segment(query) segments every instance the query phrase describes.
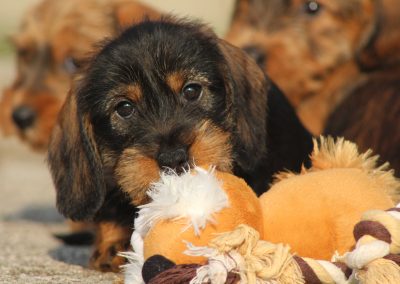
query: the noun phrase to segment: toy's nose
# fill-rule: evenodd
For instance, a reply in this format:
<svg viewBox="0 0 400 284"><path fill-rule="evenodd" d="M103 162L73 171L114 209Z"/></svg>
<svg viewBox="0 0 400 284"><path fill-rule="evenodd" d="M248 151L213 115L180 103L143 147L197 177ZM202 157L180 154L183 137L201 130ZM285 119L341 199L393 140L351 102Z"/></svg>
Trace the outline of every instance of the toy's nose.
<svg viewBox="0 0 400 284"><path fill-rule="evenodd" d="M187 166L188 162L188 154L186 149L182 148L172 150L160 152L157 158L158 163L160 168L170 168L178 172L178 173L183 171L183 169Z"/></svg>
<svg viewBox="0 0 400 284"><path fill-rule="evenodd" d="M35 120L36 116L36 114L34 110L28 106L23 105L18 107L13 111L12 116L13 120L18 127L22 130L24 130L29 127L32 126Z"/></svg>

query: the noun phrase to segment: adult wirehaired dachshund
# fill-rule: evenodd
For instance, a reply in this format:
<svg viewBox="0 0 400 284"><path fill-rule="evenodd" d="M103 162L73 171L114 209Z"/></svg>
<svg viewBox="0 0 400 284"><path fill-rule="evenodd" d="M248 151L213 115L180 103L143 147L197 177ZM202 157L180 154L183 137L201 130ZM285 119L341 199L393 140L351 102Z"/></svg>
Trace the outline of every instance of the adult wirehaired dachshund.
<svg viewBox="0 0 400 284"><path fill-rule="evenodd" d="M94 58L69 94L51 138L48 159L57 192L57 206L61 213L74 220L92 220L109 224L108 231L100 236L94 258L101 261L96 267L104 270L116 268L121 262L115 255L117 250L124 250L130 236L135 207L147 201L146 191L152 182L157 181L161 171L172 168L178 172L194 165L215 165L218 170L231 172L244 178L258 195L264 192L268 187L274 173L283 169L299 171L303 163L307 163L312 147L312 138L299 121L293 109L279 89L268 79L254 61L239 49L216 37L214 33L202 24L169 18L156 21L145 21L128 29L104 47Z"/></svg>

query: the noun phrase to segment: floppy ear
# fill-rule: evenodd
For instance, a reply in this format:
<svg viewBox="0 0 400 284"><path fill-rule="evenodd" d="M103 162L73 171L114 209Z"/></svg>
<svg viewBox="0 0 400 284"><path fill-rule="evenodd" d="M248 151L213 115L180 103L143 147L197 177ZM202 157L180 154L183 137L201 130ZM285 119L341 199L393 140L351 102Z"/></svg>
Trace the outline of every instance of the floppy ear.
<svg viewBox="0 0 400 284"><path fill-rule="evenodd" d="M160 18L161 14L157 11L149 6L135 1L128 0L128 1L124 0L116 3L114 10L114 14L119 27L125 28L129 26L139 22L145 19L155 20Z"/></svg>
<svg viewBox="0 0 400 284"><path fill-rule="evenodd" d="M308 130L303 126L294 109L288 100L278 87L274 83L270 82L270 86L267 95L268 112L267 123L267 133L268 169L271 175L283 170L287 170L299 172L303 164L307 167L311 166L309 156L312 152L313 146L312 136Z"/></svg>
<svg viewBox="0 0 400 284"><path fill-rule="evenodd" d="M101 160L94 140L93 131L87 115L78 113L76 98L75 92L71 91L68 96L63 106L57 123L53 130L48 151L48 161L55 186L57 194L57 206L59 211L65 216L73 220L78 220L91 219L95 214L103 203L106 189L104 180Z"/></svg>
<svg viewBox="0 0 400 284"><path fill-rule="evenodd" d="M221 40L219 45L227 63L226 78L226 86L233 107L237 136L234 145L238 154L236 160L241 168L248 172L254 170L260 162L267 164L267 169L262 169L264 175L272 174L283 169L298 171L303 163L307 161L312 148L312 136L303 126L289 102L279 89L269 80L255 62L241 50ZM267 161L260 160L266 153Z"/></svg>
<svg viewBox="0 0 400 284"><path fill-rule="evenodd" d="M398 50L400 49L400 42L398 36L398 31L400 28L400 23L399 19L400 15L400 2L397 0L389 0L385 1L373 1L374 13L370 18L373 25L371 26L370 31L366 33L364 37L365 39L359 48L356 52L356 60L360 68L367 71L387 65L397 64L400 62L400 58Z"/></svg>
<svg viewBox="0 0 400 284"><path fill-rule="evenodd" d="M261 156L266 147L266 117L267 103L266 92L267 86L264 73L251 58L240 49L223 40L219 40L218 45L225 61L222 71L225 77L225 86L228 98L228 103L232 109L233 117L234 131L236 134L233 138L233 145L237 154L235 158L236 163L243 169L251 171L257 165L257 157Z"/></svg>

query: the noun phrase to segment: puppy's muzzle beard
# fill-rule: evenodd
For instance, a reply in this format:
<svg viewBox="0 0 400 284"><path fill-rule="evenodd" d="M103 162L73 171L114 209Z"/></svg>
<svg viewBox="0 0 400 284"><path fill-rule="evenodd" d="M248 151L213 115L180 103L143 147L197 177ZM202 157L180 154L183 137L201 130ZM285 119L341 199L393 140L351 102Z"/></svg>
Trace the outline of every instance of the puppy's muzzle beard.
<svg viewBox="0 0 400 284"><path fill-rule="evenodd" d="M179 147L174 149L165 149L159 152L157 159L158 164L161 170L165 172L171 170L177 173L177 174L181 174L190 169L188 149L185 147Z"/></svg>

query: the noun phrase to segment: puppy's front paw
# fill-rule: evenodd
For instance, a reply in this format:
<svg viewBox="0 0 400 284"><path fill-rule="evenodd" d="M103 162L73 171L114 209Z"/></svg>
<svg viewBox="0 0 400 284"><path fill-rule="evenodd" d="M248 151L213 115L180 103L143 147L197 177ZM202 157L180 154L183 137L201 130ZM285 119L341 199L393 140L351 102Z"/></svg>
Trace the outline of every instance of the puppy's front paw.
<svg viewBox="0 0 400 284"><path fill-rule="evenodd" d="M111 223L100 223L95 248L92 256L90 260L89 266L94 269L104 272L120 272L120 265L123 265L125 262L125 258L118 256L118 252L127 251L129 247L130 241L130 236L132 232L130 228L124 227Z"/></svg>

